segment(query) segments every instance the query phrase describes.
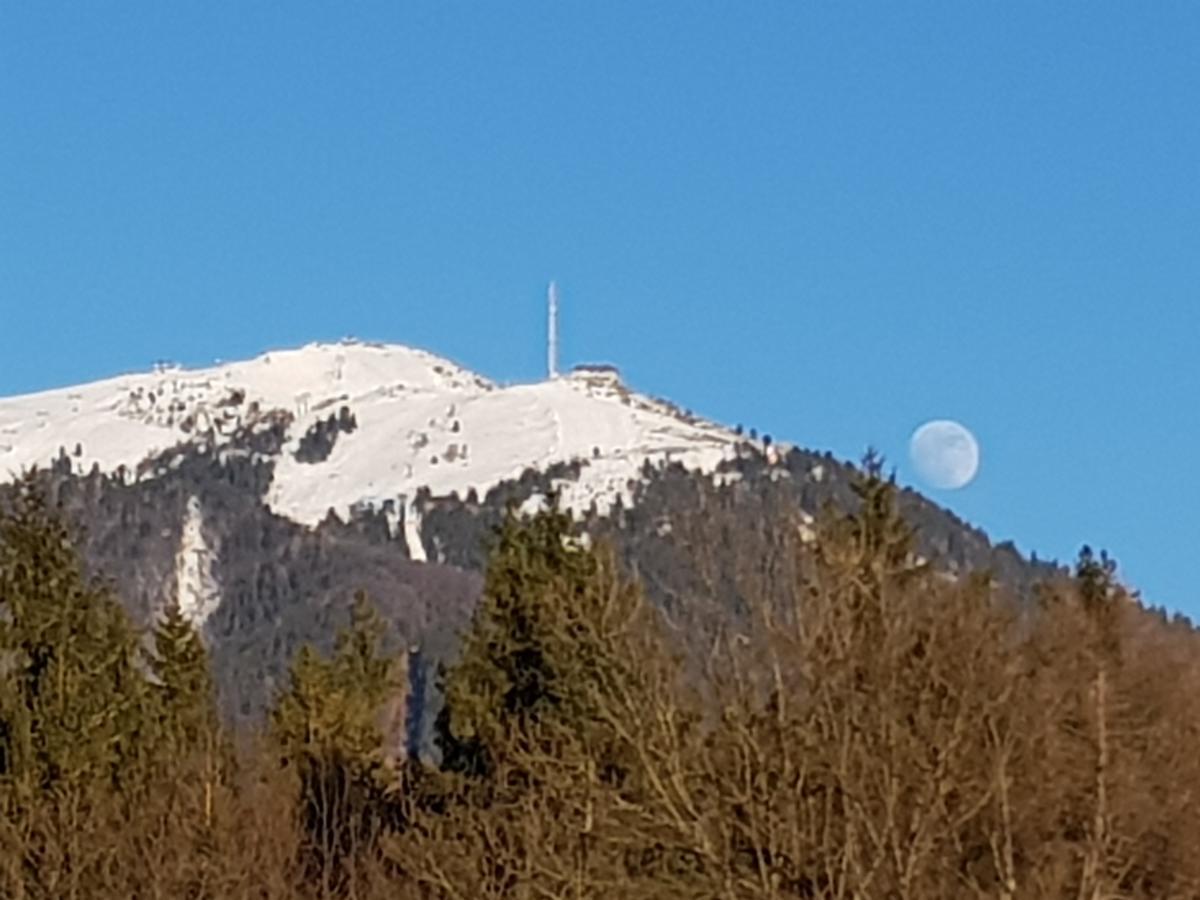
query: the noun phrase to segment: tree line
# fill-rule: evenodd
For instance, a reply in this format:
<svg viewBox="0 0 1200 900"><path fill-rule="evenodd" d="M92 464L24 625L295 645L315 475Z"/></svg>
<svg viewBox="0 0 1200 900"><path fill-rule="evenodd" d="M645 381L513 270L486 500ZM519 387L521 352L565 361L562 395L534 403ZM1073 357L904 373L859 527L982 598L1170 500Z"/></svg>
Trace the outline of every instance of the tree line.
<svg viewBox="0 0 1200 900"><path fill-rule="evenodd" d="M1084 548L1070 577L1043 584L1034 602L1010 594L984 571L951 577L916 554L913 531L897 510L896 487L868 457L850 510L828 509L813 525L783 516L772 523L772 577L746 576L743 608L732 613L696 602L685 617L647 602L637 580L554 506L529 518L510 514L491 542L483 593L454 661L441 669L436 761L409 758L403 738L408 692L407 656L387 651L385 623L361 594L330 655L302 648L261 729L234 729L219 718L205 643L176 609L167 609L149 634L135 631L110 587L86 577L68 527L28 477L0 516L0 896L32 900L135 898L370 900L377 898L810 898L855 900L1200 898L1200 657L1194 628L1150 612L1120 583L1111 559Z"/></svg>

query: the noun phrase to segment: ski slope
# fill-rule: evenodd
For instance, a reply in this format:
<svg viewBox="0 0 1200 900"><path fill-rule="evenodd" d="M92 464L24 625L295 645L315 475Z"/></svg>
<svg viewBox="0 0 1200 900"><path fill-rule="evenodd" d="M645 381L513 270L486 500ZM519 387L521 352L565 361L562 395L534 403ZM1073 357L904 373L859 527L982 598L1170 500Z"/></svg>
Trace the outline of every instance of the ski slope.
<svg viewBox="0 0 1200 900"><path fill-rule="evenodd" d="M561 484L564 505L580 510L594 503L602 510L628 491L646 462L678 461L689 468L710 471L733 454L741 438L729 429L687 416L670 405L627 390L614 371L585 370L534 384L501 386L436 355L404 346L345 341L266 353L253 359L200 369L165 367L69 388L0 399L0 476L14 476L30 466L48 464L65 451L74 470L115 472L124 465L129 477L152 477L154 456L185 441L223 446L235 431L283 412L288 418L287 443L277 458L267 502L275 512L312 526L332 510L343 516L358 504L382 505L387 500L407 502L424 486L437 496L474 489L480 494L532 467L543 469L557 462L581 461L580 479ZM353 432L339 434L328 457L318 462L301 462L294 454L308 429L346 406L358 424Z"/></svg>

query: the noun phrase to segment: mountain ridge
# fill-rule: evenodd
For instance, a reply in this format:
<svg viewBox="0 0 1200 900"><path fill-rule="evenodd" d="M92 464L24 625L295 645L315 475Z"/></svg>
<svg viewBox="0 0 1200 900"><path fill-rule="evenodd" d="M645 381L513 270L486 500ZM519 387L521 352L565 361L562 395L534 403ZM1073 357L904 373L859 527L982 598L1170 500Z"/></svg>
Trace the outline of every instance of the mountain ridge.
<svg viewBox="0 0 1200 900"><path fill-rule="evenodd" d="M359 589L369 593L388 623L395 646L408 648L414 719L408 732L414 748L426 748L438 702L435 672L457 652L457 640L478 598L487 544L508 508L533 509L553 493L575 512L582 533L610 543L656 604L676 612L688 604L737 611L763 585L761 575L776 564L781 540L807 540L823 508L852 508L854 467L825 454L751 438L629 389L611 367L594 366L536 384L501 386L433 355L401 346L341 342L280 351L206 371L170 368L0 401L0 474L35 466L44 492L76 529L89 571L110 581L137 625L150 626L172 602L200 629L211 649L223 710L234 719L254 719L269 705L300 645L328 647ZM1052 564L1035 564L913 491L903 490L900 507L919 531L919 551L950 572L987 570L1019 595L1058 571ZM788 590L786 566L776 571L774 589ZM0 483L0 508L13 486ZM453 444L467 457L447 458Z"/></svg>
<svg viewBox="0 0 1200 900"><path fill-rule="evenodd" d="M228 446L236 429L269 424L271 413L285 422L286 435L267 502L273 509L303 524L316 525L331 509L344 516L357 506L409 501L422 487L436 494L483 492L529 468L583 460L585 472L563 499L567 506L609 505L648 459L677 460L708 471L732 454L741 439L733 430L687 415L671 405L629 390L610 367L583 367L569 374L529 384L500 385L432 353L401 345L345 340L267 352L249 360L195 369L169 367L0 400L0 469L14 474L27 467L46 464L65 451L76 473L125 471L142 477L147 461L181 443Z"/></svg>

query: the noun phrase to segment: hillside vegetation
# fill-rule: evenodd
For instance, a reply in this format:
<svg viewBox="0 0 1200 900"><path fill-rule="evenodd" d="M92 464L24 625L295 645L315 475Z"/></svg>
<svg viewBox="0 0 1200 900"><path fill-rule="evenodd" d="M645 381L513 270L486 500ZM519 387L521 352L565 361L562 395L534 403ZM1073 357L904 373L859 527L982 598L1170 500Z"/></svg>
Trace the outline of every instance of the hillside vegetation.
<svg viewBox="0 0 1200 900"><path fill-rule="evenodd" d="M331 649L298 648L261 726L219 713L207 649L176 607L137 630L112 588L87 577L68 528L33 475L14 488L0 519L0 896L18 898L256 898L260 900L358 898L856 898L860 900L1200 898L1200 640L1189 623L1146 610L1119 584L1112 561L1085 548L1070 575L1048 578L1031 597L977 569L950 573L925 561L894 486L868 458L849 503L812 519L783 504L760 522L754 554L733 554L734 566L703 566L732 552L726 536L697 519L684 524L694 578L653 603L614 543L586 536L554 505L532 516L507 515L490 540L482 593L457 646L433 675L444 700L432 725L434 754L410 754L415 705L411 654L395 647L371 597L361 593Z"/></svg>

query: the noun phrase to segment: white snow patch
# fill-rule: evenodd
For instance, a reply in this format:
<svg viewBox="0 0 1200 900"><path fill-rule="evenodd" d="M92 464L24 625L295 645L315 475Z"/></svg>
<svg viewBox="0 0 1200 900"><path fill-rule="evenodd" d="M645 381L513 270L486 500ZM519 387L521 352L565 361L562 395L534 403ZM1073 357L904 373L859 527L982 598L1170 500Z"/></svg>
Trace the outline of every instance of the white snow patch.
<svg viewBox="0 0 1200 900"><path fill-rule="evenodd" d="M165 369L0 400L0 476L50 462L64 447L78 472L96 466L109 473L124 465L130 481L146 457L183 441L208 443L223 455L235 429L263 424L268 413L279 409L293 416L266 501L274 511L306 525L316 525L331 508L344 518L354 506L415 497L422 487L435 496L476 491L480 494L532 467L543 470L555 463L579 463L579 479L559 482L563 506L581 512L593 504L603 513L620 496L626 503L646 461L655 466L672 462L710 473L735 454L739 438L734 432L627 389L615 373L582 371L544 382L501 387L447 360L405 346L343 342L272 352L255 359L195 370ZM358 422L355 431L340 433L327 459L316 463L299 463L293 455L307 429L347 406ZM403 531L414 559L421 554L420 521L410 504L403 509Z"/></svg>
<svg viewBox="0 0 1200 900"><path fill-rule="evenodd" d="M410 559L423 562L428 561L422 538L420 513L415 504L410 503L403 506L403 532Z"/></svg>
<svg viewBox="0 0 1200 900"><path fill-rule="evenodd" d="M177 600L181 614L190 622L197 631L202 633L206 622L219 606L221 599L219 586L213 572L215 556L205 537L203 511L200 503L196 497L189 497L176 562Z"/></svg>

